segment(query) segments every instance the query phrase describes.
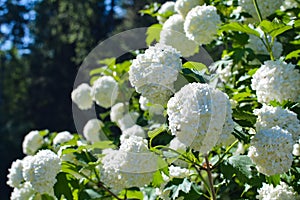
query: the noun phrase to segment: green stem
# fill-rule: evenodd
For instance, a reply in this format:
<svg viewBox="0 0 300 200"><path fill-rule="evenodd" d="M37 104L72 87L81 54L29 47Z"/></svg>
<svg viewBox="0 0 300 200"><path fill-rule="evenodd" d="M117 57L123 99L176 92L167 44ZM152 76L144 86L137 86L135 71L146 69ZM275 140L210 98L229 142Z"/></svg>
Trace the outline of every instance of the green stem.
<svg viewBox="0 0 300 200"><path fill-rule="evenodd" d="M264 31L264 36L265 42L262 42L265 44L266 42L266 47L268 52L270 55L270 59L273 60L274 60L274 56L272 50L272 46L268 40L267 34ZM257 14L260 22L262 22L263 21L261 13L256 0L253 0L253 3Z"/></svg>
<svg viewBox="0 0 300 200"><path fill-rule="evenodd" d="M196 170L199 176L199 177L203 183L204 185L204 186L209 193L210 196L212 196L209 184L208 184L203 176L202 177L201 171L197 166L193 166Z"/></svg>
<svg viewBox="0 0 300 200"><path fill-rule="evenodd" d="M104 185L102 182L100 182L97 184L99 185L97 186L102 188L115 198L118 200L124 200L122 199L115 194L111 191L105 186Z"/></svg>
<svg viewBox="0 0 300 200"><path fill-rule="evenodd" d="M212 168L213 169L217 167L223 160L228 152L238 143L238 140L235 140L225 151L224 153L217 162Z"/></svg>
<svg viewBox="0 0 300 200"><path fill-rule="evenodd" d="M213 178L211 172L210 164L208 159L208 155L206 153L205 157L206 167L207 167L206 170L208 175L209 183L211 194L212 200L216 200L216 195L213 182Z"/></svg>

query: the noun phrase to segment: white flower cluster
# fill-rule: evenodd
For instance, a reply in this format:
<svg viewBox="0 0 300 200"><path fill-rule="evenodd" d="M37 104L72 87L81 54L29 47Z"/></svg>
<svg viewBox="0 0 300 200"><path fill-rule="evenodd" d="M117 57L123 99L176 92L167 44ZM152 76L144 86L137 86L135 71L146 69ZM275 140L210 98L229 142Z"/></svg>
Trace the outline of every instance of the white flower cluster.
<svg viewBox="0 0 300 200"><path fill-rule="evenodd" d="M32 187L30 183L29 182L25 182L22 186L18 188L14 188L13 192L11 194L10 200L27 200L32 199L32 198L35 193L35 192Z"/></svg>
<svg viewBox="0 0 300 200"><path fill-rule="evenodd" d="M198 6L189 11L189 12L186 17L184 24L184 28L186 35L189 39L194 41L201 45L204 44L208 44L212 42L216 37L218 26L221 22L219 15L217 13L217 9L213 6L207 6L203 5L205 6Z"/></svg>
<svg viewBox="0 0 300 200"><path fill-rule="evenodd" d="M175 4L175 11L180 14L183 18L186 17L186 16L190 10L198 5L202 5L204 3L203 0L177 0Z"/></svg>
<svg viewBox="0 0 300 200"><path fill-rule="evenodd" d="M88 84L84 83L81 83L77 88L72 91L71 96L72 101L82 110L86 110L92 107L93 103L93 100L91 94L91 88Z"/></svg>
<svg viewBox="0 0 300 200"><path fill-rule="evenodd" d="M258 117L255 125L256 127L257 132L258 132L263 129L268 129L277 126L287 131L291 134L292 134L293 139L295 142L299 140L300 132L300 122L297 117L297 114L289 110L281 108L282 107L275 107L269 106L264 104L262 108L254 110L254 114Z"/></svg>
<svg viewBox="0 0 300 200"><path fill-rule="evenodd" d="M258 7L262 16L263 20L264 19L275 12L278 8L279 9L282 4L283 4L284 0L275 0L277 1L270 0L266 0L264 1L257 1ZM239 0L239 5L255 19L258 19L257 13L252 0Z"/></svg>
<svg viewBox="0 0 300 200"><path fill-rule="evenodd" d="M183 178L187 177L191 174L191 170L189 170L185 168L178 167L176 166L171 165L168 167L169 171L169 177L172 178Z"/></svg>
<svg viewBox="0 0 300 200"><path fill-rule="evenodd" d="M153 177L153 173L157 170L157 165L156 156L150 152L147 146L147 141L140 137L132 136L127 139L123 141L121 145L119 150L115 150L105 151L106 155L103 157L102 162L101 178L103 182L115 191L119 191L125 188L136 187L142 187L148 184L152 181Z"/></svg>
<svg viewBox="0 0 300 200"><path fill-rule="evenodd" d="M59 132L55 137L53 140L53 144L54 146L70 141L73 137L73 136L70 132L66 131L62 131L64 132Z"/></svg>
<svg viewBox="0 0 300 200"><path fill-rule="evenodd" d="M300 5L299 4L296 0L285 0L283 3L283 4L280 8L281 11L285 11L289 9L296 8Z"/></svg>
<svg viewBox="0 0 300 200"><path fill-rule="evenodd" d="M133 61L129 71L129 79L132 86L134 86L136 91L141 94L148 99L151 103L164 105L168 100L172 93L174 89L174 83L177 79L178 73L182 66L180 55L175 49L169 46L158 43L154 46L149 47L144 54L139 54Z"/></svg>
<svg viewBox="0 0 300 200"><path fill-rule="evenodd" d="M262 38L265 42L265 39L263 39L263 32L259 29L255 29L258 30L261 34L261 38L258 37L253 35L249 35L249 43L244 47L250 48L255 52L253 53L265 55L269 55L269 53L267 49L262 40ZM279 42L275 40L272 47L272 50L274 58L278 59L281 55L283 50L282 44ZM271 38L269 35L268 38L269 42L271 42Z"/></svg>
<svg viewBox="0 0 300 200"><path fill-rule="evenodd" d="M35 154L38 149L42 147L43 143L43 137L38 133L40 132L36 130L28 133L25 137L22 144L23 149L23 153L27 155L31 155Z"/></svg>
<svg viewBox="0 0 300 200"><path fill-rule="evenodd" d="M83 129L83 134L87 141L89 141L93 143L96 142L100 141L100 137L102 133L102 127L104 126L103 122L97 119L90 119L86 124Z"/></svg>
<svg viewBox="0 0 300 200"><path fill-rule="evenodd" d="M46 194L54 195L53 191L53 187L57 180L56 181L56 176L59 172L61 168L60 159L55 153L49 150L42 150L37 153L37 154L33 156L25 162L23 164L23 176L25 180L26 181L30 183L33 189L41 194L47 193Z"/></svg>
<svg viewBox="0 0 300 200"><path fill-rule="evenodd" d="M292 187L283 182L279 182L281 183L275 187L271 184L269 184L263 183L263 187L258 190L258 195L255 197L259 200L296 200L298 195L297 194Z"/></svg>
<svg viewBox="0 0 300 200"><path fill-rule="evenodd" d="M128 103L121 103L121 102L116 104L111 108L110 117L111 121L116 123L122 131L123 131L135 125L137 120L139 116L139 113L135 112L129 112L129 110Z"/></svg>
<svg viewBox="0 0 300 200"><path fill-rule="evenodd" d="M94 82L91 93L92 96L94 101L100 106L104 108L108 108L112 106L116 100L118 95L118 84L113 77L109 76L103 76L99 78Z"/></svg>
<svg viewBox="0 0 300 200"><path fill-rule="evenodd" d="M214 147L220 138L223 127L228 120L226 117L230 117L230 114L227 114L227 106L230 106L229 100L226 94L216 89L210 88L207 84L195 83L190 83L185 86L170 99L167 106L167 110L169 122L169 126L173 135L177 137L179 141L197 151L202 153L206 153Z"/></svg>
<svg viewBox="0 0 300 200"><path fill-rule="evenodd" d="M183 57L188 57L193 55L199 50L198 45L197 43L187 38L184 31L184 20L182 16L178 14L171 16L163 25L162 31L160 33L160 43L172 46L173 47L180 52Z"/></svg>
<svg viewBox="0 0 300 200"><path fill-rule="evenodd" d="M175 2L171 1L169 1L165 2L165 3L161 5L160 10L159 8L158 13L157 20L158 20L160 24L162 24L166 21L168 16L173 14L175 12L174 5L175 7Z"/></svg>
<svg viewBox="0 0 300 200"><path fill-rule="evenodd" d="M293 159L292 153L293 149L293 142L292 135L288 131L284 130L277 126L270 129L265 129L258 132L251 141L249 149L248 155L251 159L256 165L257 169L259 172L269 176L271 175L280 174L288 171L292 165Z"/></svg>
<svg viewBox="0 0 300 200"><path fill-rule="evenodd" d="M253 76L251 85L252 89L256 90L256 94L258 99L258 102L263 103L268 103L273 100L276 100L281 103L286 100L289 100L295 102L299 100L300 96L300 75L299 70L297 70L293 64L288 64L282 61L279 60L275 61L266 61L256 72Z"/></svg>
<svg viewBox="0 0 300 200"><path fill-rule="evenodd" d="M12 187L16 187L19 188L24 181L23 174L23 161L18 159L12 163L11 168L9 170L9 174L7 175L8 179L7 184Z"/></svg>
<svg viewBox="0 0 300 200"><path fill-rule="evenodd" d="M299 138L298 143L294 144L293 148L293 152L292 152L294 156L300 156L300 140Z"/></svg>
<svg viewBox="0 0 300 200"><path fill-rule="evenodd" d="M146 138L146 134L144 130L141 126L137 125L133 125L133 126L129 128L124 130L123 132L122 130L122 136L121 134L120 139L121 143L127 139L132 136L136 136L144 138Z"/></svg>

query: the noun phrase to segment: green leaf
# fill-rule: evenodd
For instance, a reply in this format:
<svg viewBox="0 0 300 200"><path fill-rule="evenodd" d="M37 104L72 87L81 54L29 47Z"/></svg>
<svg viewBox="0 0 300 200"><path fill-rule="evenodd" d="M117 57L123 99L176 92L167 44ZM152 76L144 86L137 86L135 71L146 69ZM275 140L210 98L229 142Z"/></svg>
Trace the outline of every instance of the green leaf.
<svg viewBox="0 0 300 200"><path fill-rule="evenodd" d="M285 58L287 61L289 59L296 58L296 59L300 57L300 49L293 51L288 54Z"/></svg>
<svg viewBox="0 0 300 200"><path fill-rule="evenodd" d="M100 75L102 73L107 70L107 67L104 66L102 67L91 70L89 74L90 74L90 76L96 75Z"/></svg>
<svg viewBox="0 0 300 200"><path fill-rule="evenodd" d="M204 72L208 73L208 69L206 65L202 63L198 62L189 61L183 64L183 68L184 68L200 71L206 71Z"/></svg>
<svg viewBox="0 0 300 200"><path fill-rule="evenodd" d="M157 41L158 42L160 38L160 33L162 29L162 25L160 24L154 24L149 27L148 28L146 33L147 35L146 39L146 43L149 47L154 41Z"/></svg>
<svg viewBox="0 0 300 200"><path fill-rule="evenodd" d="M64 172L60 172L56 177L57 181L54 186L55 197L56 196L59 200L61 196L63 196L67 199L73 199L72 191L69 185L69 181L67 177L68 175L68 174Z"/></svg>
<svg viewBox="0 0 300 200"><path fill-rule="evenodd" d="M223 32L223 31L227 32L232 31L237 31L249 34L256 35L257 37L261 37L260 36L259 32L255 30L250 28L249 26L241 24L237 22L231 22L231 23L223 25L219 30L219 32Z"/></svg>
<svg viewBox="0 0 300 200"><path fill-rule="evenodd" d="M152 185L155 187L160 187L161 184L165 182L164 181L160 170L158 170L153 174L153 178Z"/></svg>
<svg viewBox="0 0 300 200"><path fill-rule="evenodd" d="M88 148L91 149L104 149L111 148L115 148L115 144L114 146L113 141L99 141L92 144L93 145L88 145Z"/></svg>
<svg viewBox="0 0 300 200"><path fill-rule="evenodd" d="M43 130L39 131L39 134L44 137L45 136L49 134L50 133L49 130Z"/></svg>
<svg viewBox="0 0 300 200"><path fill-rule="evenodd" d="M183 75L186 79L188 81L191 83L192 82L206 83L208 82L204 79L203 75L201 75L194 70L186 68L184 68L181 70Z"/></svg>
<svg viewBox="0 0 300 200"><path fill-rule="evenodd" d="M292 26L290 26L286 25L275 19L271 22L267 20L263 20L259 25L259 26L263 31L267 33L273 38L274 38L279 35L283 33L288 30L292 29Z"/></svg>
<svg viewBox="0 0 300 200"><path fill-rule="evenodd" d="M167 130L167 128L165 124L163 124L163 125L157 128L152 131L148 131L148 135L150 139L155 137L161 133Z"/></svg>
<svg viewBox="0 0 300 200"><path fill-rule="evenodd" d="M108 66L112 66L115 65L116 62L116 58L114 57L110 58L107 58L99 61L99 64L103 64Z"/></svg>
<svg viewBox="0 0 300 200"><path fill-rule="evenodd" d="M133 199L131 200L135 199L142 200L143 198L143 193L141 191L131 190L127 190L126 193L126 199ZM125 194L124 192L123 196Z"/></svg>
<svg viewBox="0 0 300 200"><path fill-rule="evenodd" d="M266 176L266 179L267 183L272 184L275 186L279 185L281 180L280 175L278 174L270 176Z"/></svg>
<svg viewBox="0 0 300 200"><path fill-rule="evenodd" d="M179 197L179 194L181 191L185 193L189 193L189 192L191 189L192 183L186 178L184 178L182 183L178 185L172 184L171 186L166 188L165 191L171 190L172 192L172 199L175 199Z"/></svg>

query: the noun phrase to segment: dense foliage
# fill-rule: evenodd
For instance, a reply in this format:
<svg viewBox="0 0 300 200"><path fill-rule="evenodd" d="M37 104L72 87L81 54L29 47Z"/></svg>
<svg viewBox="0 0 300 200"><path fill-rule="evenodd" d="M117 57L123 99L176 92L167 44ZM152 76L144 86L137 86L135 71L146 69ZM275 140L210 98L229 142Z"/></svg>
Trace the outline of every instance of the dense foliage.
<svg viewBox="0 0 300 200"><path fill-rule="evenodd" d="M83 129L73 134L68 132L32 131L24 137L23 146L24 158L13 162L9 171L7 184L14 188L10 199L266 199L298 199L300 172L299 158L300 154L300 110L299 35L300 29L299 4L297 0L266 2L246 0L233 1L229 0L178 0L163 4L153 3L139 12L157 18L158 22L147 29L146 42L148 47L127 52L126 56L96 59L96 66L103 65L83 73L89 75L88 80L80 83L76 82L73 92L69 95L76 107L85 112L96 112L95 117L88 120ZM93 61L96 54L90 53ZM206 50L212 58L207 58Z"/></svg>

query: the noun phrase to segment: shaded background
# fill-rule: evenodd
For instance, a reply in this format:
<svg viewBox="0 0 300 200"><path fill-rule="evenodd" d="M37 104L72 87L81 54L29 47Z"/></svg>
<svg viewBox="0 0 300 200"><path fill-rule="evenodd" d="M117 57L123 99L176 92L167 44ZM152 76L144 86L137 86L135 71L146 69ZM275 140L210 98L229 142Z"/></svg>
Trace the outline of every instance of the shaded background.
<svg viewBox="0 0 300 200"><path fill-rule="evenodd" d="M70 96L77 71L83 60L96 45L110 36L122 31L138 27L144 27L157 22L147 16L139 16L138 11L152 1L148 0L0 0L0 155L1 159L0 166L0 199L8 199L12 190L6 185L8 169L15 159L25 157L22 153L22 140L29 131L35 129L39 130L48 129L52 131L60 131L67 130L71 132L76 132L72 115L72 104Z"/></svg>

